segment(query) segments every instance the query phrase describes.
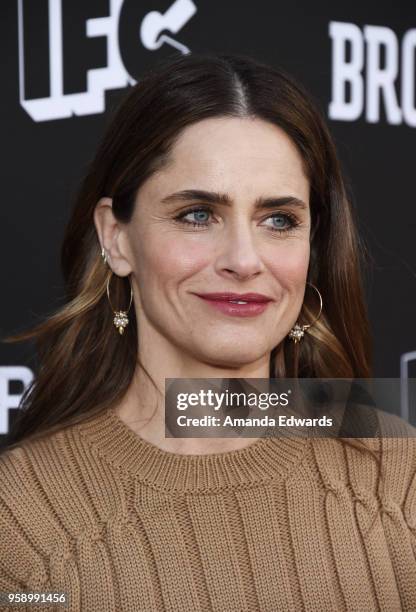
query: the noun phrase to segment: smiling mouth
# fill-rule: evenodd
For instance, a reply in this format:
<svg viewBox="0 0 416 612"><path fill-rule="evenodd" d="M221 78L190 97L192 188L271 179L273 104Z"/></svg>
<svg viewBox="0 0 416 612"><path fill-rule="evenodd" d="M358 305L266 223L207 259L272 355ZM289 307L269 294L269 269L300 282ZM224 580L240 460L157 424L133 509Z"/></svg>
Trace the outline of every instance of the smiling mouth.
<svg viewBox="0 0 416 612"><path fill-rule="evenodd" d="M195 294L202 298L210 300L231 302L232 303L265 303L273 300L272 298L266 295L258 293L250 292L242 294L239 294L231 292L213 292L211 293Z"/></svg>
<svg viewBox="0 0 416 612"><path fill-rule="evenodd" d="M204 295L194 294L217 311L228 316L239 317L243 318L250 317L254 317L262 314L273 300L258 294L253 294L245 299L239 299L231 298L225 295L211 294L206 294Z"/></svg>

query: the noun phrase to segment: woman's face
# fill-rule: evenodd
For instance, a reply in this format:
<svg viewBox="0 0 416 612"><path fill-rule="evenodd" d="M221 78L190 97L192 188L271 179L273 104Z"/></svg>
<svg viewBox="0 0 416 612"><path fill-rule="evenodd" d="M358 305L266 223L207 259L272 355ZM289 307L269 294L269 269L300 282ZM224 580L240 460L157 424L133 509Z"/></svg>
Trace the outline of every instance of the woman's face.
<svg viewBox="0 0 416 612"><path fill-rule="evenodd" d="M303 300L310 253L309 183L303 169L301 157L292 141L280 128L259 119L237 118L214 118L201 121L185 129L173 147L171 163L146 181L138 191L132 221L123 228L125 253L131 268L140 338L162 337L187 356L212 365L238 367L263 359L283 340L297 320ZM202 294L226 292L238 294L258 293L271 299L265 304L234 304L227 301L209 301Z"/></svg>

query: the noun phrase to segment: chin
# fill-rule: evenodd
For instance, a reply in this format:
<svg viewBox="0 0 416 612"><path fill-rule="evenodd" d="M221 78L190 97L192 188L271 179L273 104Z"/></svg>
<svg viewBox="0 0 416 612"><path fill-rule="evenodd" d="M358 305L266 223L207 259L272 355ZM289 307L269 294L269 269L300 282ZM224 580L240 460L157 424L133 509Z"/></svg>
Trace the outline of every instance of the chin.
<svg viewBox="0 0 416 612"><path fill-rule="evenodd" d="M259 360L270 350L265 346L261 346L252 343L226 344L222 341L210 347L206 346L199 353L199 359L208 364L225 368L237 368L246 366Z"/></svg>

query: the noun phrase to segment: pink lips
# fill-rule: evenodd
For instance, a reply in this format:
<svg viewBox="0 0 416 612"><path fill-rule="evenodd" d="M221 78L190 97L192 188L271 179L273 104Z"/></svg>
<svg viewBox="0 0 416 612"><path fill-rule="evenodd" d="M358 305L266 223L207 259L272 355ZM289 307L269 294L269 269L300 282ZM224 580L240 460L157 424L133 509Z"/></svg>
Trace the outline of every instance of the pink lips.
<svg viewBox="0 0 416 612"><path fill-rule="evenodd" d="M221 312L228 315L240 317L247 317L256 316L264 312L268 305L273 299L263 294L253 293L238 294L229 292L222 293L214 293L194 294L196 295Z"/></svg>

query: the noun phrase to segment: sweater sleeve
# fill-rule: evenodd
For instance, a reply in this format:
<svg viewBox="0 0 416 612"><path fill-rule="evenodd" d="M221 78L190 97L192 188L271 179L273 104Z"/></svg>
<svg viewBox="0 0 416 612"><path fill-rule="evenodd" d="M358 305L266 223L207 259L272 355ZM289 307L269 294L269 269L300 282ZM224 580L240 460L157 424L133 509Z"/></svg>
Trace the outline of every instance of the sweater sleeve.
<svg viewBox="0 0 416 612"><path fill-rule="evenodd" d="M410 522L415 524L416 464L416 428L396 415L387 415L383 413L380 419L381 445L379 449L382 465L386 467L386 488L401 506L406 509L406 514Z"/></svg>
<svg viewBox="0 0 416 612"><path fill-rule="evenodd" d="M416 473L415 473L412 480L408 490L404 505L404 516L407 524L411 533L412 543L415 556L415 563L416 561Z"/></svg>
<svg viewBox="0 0 416 612"><path fill-rule="evenodd" d="M24 450L20 447L4 452L0 457L0 592L18 592L24 590L42 590L47 581L45 566L41 555L36 549L32 539L30 531L15 515L16 499L24 517L31 517L31 492L23 476L25 456ZM35 610L34 605L30 609ZM27 525L31 524L29 519Z"/></svg>
<svg viewBox="0 0 416 612"><path fill-rule="evenodd" d="M383 415L380 421L382 438L381 437L380 455L384 479L384 487L388 501L385 510L391 517L395 517L395 507L401 509L408 540L413 551L413 561L416 566L416 428L399 417L390 415Z"/></svg>
<svg viewBox="0 0 416 612"><path fill-rule="evenodd" d="M409 483L404 493L402 506L404 519L409 530L409 535L414 555L414 560L416 565L416 437L412 437L406 440L409 447L410 461L411 466L409 471L410 475Z"/></svg>

